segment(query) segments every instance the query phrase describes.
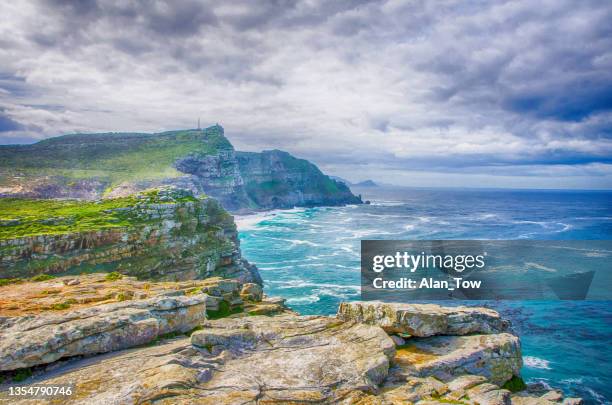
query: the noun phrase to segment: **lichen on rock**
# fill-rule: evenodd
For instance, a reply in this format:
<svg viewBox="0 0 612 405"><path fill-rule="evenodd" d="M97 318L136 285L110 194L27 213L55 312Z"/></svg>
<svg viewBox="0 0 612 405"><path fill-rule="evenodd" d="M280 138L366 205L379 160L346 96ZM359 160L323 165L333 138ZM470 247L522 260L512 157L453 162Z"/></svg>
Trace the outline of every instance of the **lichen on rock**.
<svg viewBox="0 0 612 405"><path fill-rule="evenodd" d="M352 320L380 326L389 333L403 333L415 336L424 337L438 335L463 335L475 333L497 333L509 330L509 322L501 318L497 312L486 308L461 306L453 307L444 307L434 304L387 303L375 301L359 302L342 302L338 308L337 317L344 320Z"/></svg>

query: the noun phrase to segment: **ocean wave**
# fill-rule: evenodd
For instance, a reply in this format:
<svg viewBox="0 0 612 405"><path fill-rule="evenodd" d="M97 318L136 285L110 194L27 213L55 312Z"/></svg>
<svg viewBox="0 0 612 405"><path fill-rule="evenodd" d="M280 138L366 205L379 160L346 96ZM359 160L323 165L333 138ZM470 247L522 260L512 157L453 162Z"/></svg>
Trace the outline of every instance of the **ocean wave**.
<svg viewBox="0 0 612 405"><path fill-rule="evenodd" d="M488 219L499 218L499 215L494 213L481 213L476 216L476 218L481 219Z"/></svg>
<svg viewBox="0 0 612 405"><path fill-rule="evenodd" d="M339 255L341 253L337 252L333 252L328 254L327 254L307 255L306 258L308 260L320 260L323 258L334 257Z"/></svg>
<svg viewBox="0 0 612 405"><path fill-rule="evenodd" d="M600 404L609 404L609 403L605 397L591 388L586 386L582 386L591 396L595 401Z"/></svg>
<svg viewBox="0 0 612 405"><path fill-rule="evenodd" d="M318 283L301 279L294 279L290 280L270 280L265 282L278 286L274 288L282 289L303 288L309 287L318 288L343 289L350 290L354 292L359 293L362 288L358 285L345 285L330 283Z"/></svg>
<svg viewBox="0 0 612 405"><path fill-rule="evenodd" d="M557 270L553 268L548 267L537 263L530 262L526 262L525 265L528 269L529 267L544 271L549 272L557 272Z"/></svg>
<svg viewBox="0 0 612 405"><path fill-rule="evenodd" d="M290 305L293 304L311 304L319 301L320 297L317 295L312 294L314 295L310 295L301 297L296 297L288 298L285 302Z"/></svg>
<svg viewBox="0 0 612 405"><path fill-rule="evenodd" d="M294 239L283 239L288 242L289 242L293 245L306 245L314 247L322 246L320 244L306 240Z"/></svg>
<svg viewBox="0 0 612 405"><path fill-rule="evenodd" d="M392 235L393 233L387 231L376 229L371 229L369 230L361 230L353 231L352 236L352 238L357 239L361 239L366 236L381 235Z"/></svg>
<svg viewBox="0 0 612 405"><path fill-rule="evenodd" d="M370 205L375 206L399 206L406 205L406 202L402 201L395 201L391 200L393 201L372 201Z"/></svg>
<svg viewBox="0 0 612 405"><path fill-rule="evenodd" d="M283 242L287 242L291 245L289 246L292 247L300 245L307 245L313 247L317 247L322 246L319 244L311 241L299 239L291 239L281 238L269 236L261 235L260 237L262 238L280 241Z"/></svg>
<svg viewBox="0 0 612 405"><path fill-rule="evenodd" d="M313 290L318 296L328 296L341 299L348 299L355 296L359 294L359 292L353 291L349 289L328 288L322 287L324 288L317 288Z"/></svg>
<svg viewBox="0 0 612 405"><path fill-rule="evenodd" d="M294 208L290 209L280 209L242 215L238 215L234 216L234 220L236 224L239 231L241 231L257 229L260 223L274 217L281 216L281 218L283 214L293 214L305 212L307 208Z"/></svg>
<svg viewBox="0 0 612 405"><path fill-rule="evenodd" d="M525 366L529 368L542 369L549 370L551 369L549 360L542 359L534 356L524 356L523 358L523 362Z"/></svg>
<svg viewBox="0 0 612 405"><path fill-rule="evenodd" d="M405 215L385 214L379 214L367 213L363 213L362 215L367 217L380 218L384 219L393 218L402 218L406 217Z"/></svg>

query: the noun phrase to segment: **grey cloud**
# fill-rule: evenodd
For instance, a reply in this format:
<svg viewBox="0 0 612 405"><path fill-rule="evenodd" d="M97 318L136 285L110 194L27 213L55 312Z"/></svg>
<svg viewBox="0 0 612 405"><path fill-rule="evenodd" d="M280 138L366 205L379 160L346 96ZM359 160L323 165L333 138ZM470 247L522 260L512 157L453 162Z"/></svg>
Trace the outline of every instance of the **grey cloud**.
<svg viewBox="0 0 612 405"><path fill-rule="evenodd" d="M325 1L241 0L229 2L207 1L31 1L25 6L0 4L0 29L10 33L1 49L0 105L22 128L4 132L0 139L39 138L63 132L121 130L154 131L192 125L196 117L223 124L232 141L241 148L252 150L282 148L330 167L339 159L357 170L371 170L373 164L392 170L479 172L511 175L519 167L525 176L530 167L609 164L612 145L612 3L562 0L535 5L529 0L487 2L369 1Z"/></svg>

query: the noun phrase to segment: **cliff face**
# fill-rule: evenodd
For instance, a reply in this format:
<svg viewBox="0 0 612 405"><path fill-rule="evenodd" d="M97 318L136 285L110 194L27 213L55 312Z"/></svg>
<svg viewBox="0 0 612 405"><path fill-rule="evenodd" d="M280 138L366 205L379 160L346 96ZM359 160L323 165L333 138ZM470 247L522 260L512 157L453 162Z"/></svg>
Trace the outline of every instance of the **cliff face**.
<svg viewBox="0 0 612 405"><path fill-rule="evenodd" d="M273 208L288 208L296 206L339 205L361 203L361 199L352 194L349 188L343 183L335 181L320 171L318 167L306 160L296 158L286 152L275 150L259 153L237 152L237 158L241 173L244 180L246 193L257 206Z"/></svg>
<svg viewBox="0 0 612 405"><path fill-rule="evenodd" d="M121 197L154 187L169 186L190 190L194 195L206 194L217 198L226 209L234 211L321 205L336 205L360 203L360 199L352 194L347 186L326 176L313 164L280 151L268 151L261 153L236 152L225 136L222 126L216 125L202 130L171 131L159 134L144 134L122 133L69 135L50 139L31 145L0 146L0 197L41 198L69 198L96 199L104 197Z"/></svg>
<svg viewBox="0 0 612 405"><path fill-rule="evenodd" d="M77 273L95 271L115 271L145 279L182 280L217 276L237 278L243 281L262 283L256 269L241 257L235 224L232 217L212 198L201 199L179 190L158 190L134 196L91 202L2 199L0 203L2 210L0 225L0 278L23 278L42 274Z"/></svg>

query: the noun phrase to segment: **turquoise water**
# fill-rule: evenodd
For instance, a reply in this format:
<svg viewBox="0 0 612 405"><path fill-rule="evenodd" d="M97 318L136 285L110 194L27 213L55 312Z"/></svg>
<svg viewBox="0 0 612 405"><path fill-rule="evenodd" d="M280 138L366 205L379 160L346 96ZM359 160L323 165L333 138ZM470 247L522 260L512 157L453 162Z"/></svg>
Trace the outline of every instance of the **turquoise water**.
<svg viewBox="0 0 612 405"><path fill-rule="evenodd" d="M302 314L333 314L341 300L359 300L360 266L360 239L556 239L576 240L612 239L612 192L429 190L375 188L356 190L372 201L371 205L284 210L237 218L244 256L258 266L265 282L266 294L287 298L287 304ZM515 330L522 338L524 361L523 375L529 382L538 380L563 390L570 395L583 397L590 403L609 403L612 398L612 311L610 302L518 302L484 303L495 307L512 320Z"/></svg>

